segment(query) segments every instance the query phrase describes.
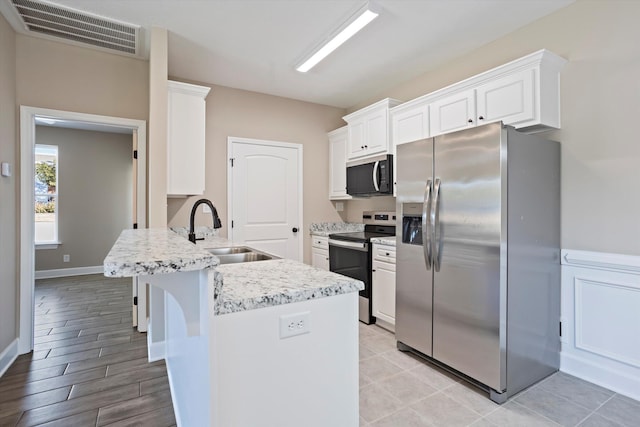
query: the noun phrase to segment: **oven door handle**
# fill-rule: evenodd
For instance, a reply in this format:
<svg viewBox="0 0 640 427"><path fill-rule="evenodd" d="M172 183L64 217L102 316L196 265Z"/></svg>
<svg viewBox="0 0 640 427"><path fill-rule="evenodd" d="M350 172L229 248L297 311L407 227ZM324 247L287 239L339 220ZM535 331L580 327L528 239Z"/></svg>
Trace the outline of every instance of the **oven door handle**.
<svg viewBox="0 0 640 427"><path fill-rule="evenodd" d="M333 246L338 247L352 249L364 252L368 252L368 243L356 242L333 240L330 239L328 242L329 246Z"/></svg>

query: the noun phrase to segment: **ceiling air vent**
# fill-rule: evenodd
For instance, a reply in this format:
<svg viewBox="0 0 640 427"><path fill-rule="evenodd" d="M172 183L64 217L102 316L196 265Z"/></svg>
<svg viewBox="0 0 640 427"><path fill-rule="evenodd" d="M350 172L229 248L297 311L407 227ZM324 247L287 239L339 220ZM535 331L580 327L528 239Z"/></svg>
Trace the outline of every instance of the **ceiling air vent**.
<svg viewBox="0 0 640 427"><path fill-rule="evenodd" d="M65 7L46 2L30 0L11 0L27 31L64 40L126 54L141 56L139 40L140 27Z"/></svg>

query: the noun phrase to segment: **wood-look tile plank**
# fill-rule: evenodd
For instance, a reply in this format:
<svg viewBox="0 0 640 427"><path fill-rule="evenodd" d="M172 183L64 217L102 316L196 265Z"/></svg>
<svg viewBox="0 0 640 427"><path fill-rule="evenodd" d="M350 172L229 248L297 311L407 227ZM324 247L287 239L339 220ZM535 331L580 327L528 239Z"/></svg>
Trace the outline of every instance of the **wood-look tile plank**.
<svg viewBox="0 0 640 427"><path fill-rule="evenodd" d="M66 400L72 387L67 386L30 395L0 403L0 414L8 415L30 410L30 409L42 407L64 401Z"/></svg>
<svg viewBox="0 0 640 427"><path fill-rule="evenodd" d="M100 348L110 348L115 345L120 344L130 343L130 338L125 336L123 337L118 337L107 340L98 341L94 340L84 343L66 346L61 346L56 348L50 349L49 357L55 357L77 352L93 349Z"/></svg>
<svg viewBox="0 0 640 427"><path fill-rule="evenodd" d="M98 409L88 411L66 417L47 422L42 424L38 424L38 427L70 427L75 426L79 427L88 426L95 426L97 421ZM139 427L143 426L140 423L138 426Z"/></svg>
<svg viewBox="0 0 640 427"><path fill-rule="evenodd" d="M143 396L131 400L125 401L100 408L98 416L97 426L101 426L135 416L139 414L168 406L171 401L171 396L169 391L164 391Z"/></svg>
<svg viewBox="0 0 640 427"><path fill-rule="evenodd" d="M100 379L106 377L106 367L102 367L71 374L61 375L37 381L16 383L9 386L4 386L0 388L0 402L4 402L9 400L13 400L21 397L67 386L80 385L88 381Z"/></svg>
<svg viewBox="0 0 640 427"><path fill-rule="evenodd" d="M100 327L83 328L79 336L90 335L95 333L99 334L103 332L124 331L128 331L130 334L133 330L132 324L113 324L115 325L99 326Z"/></svg>
<svg viewBox="0 0 640 427"><path fill-rule="evenodd" d="M138 349L136 350L128 351L110 355L103 357L97 357L70 363L66 371L67 373L71 373L102 366L110 365L116 363L139 359L147 356L147 349ZM62 356L62 358L69 357L79 353L74 353L66 356ZM99 354L99 349L90 351L97 351Z"/></svg>
<svg viewBox="0 0 640 427"><path fill-rule="evenodd" d="M116 363L109 365L107 369L107 377L125 372L136 370L140 369L147 366L162 366L166 368L165 362L163 360L149 363L147 355L133 360Z"/></svg>
<svg viewBox="0 0 640 427"><path fill-rule="evenodd" d="M74 399L91 394L126 385L137 383L160 377L166 378L166 368L162 365L148 365L137 370L125 372L115 375L108 376L97 380L74 385L68 399Z"/></svg>
<svg viewBox="0 0 640 427"><path fill-rule="evenodd" d="M99 357L100 349L92 349L89 350L73 353L67 355L56 357L51 357L44 359L32 361L28 361L15 363L10 367L8 371L17 372L25 372L31 370L41 369L53 366L66 364L79 361L92 360ZM99 364L98 366L103 366Z"/></svg>
<svg viewBox="0 0 640 427"><path fill-rule="evenodd" d="M138 383L112 389L102 392L89 395L72 400L68 400L50 405L29 410L24 413L17 426L31 426L86 412L102 406L107 406L119 402L133 399L138 397L139 390Z"/></svg>
<svg viewBox="0 0 640 427"><path fill-rule="evenodd" d="M35 344L38 344L46 342L61 340L78 337L79 332L79 331L74 331L63 333L44 336L39 337L35 337L34 340Z"/></svg>
<svg viewBox="0 0 640 427"><path fill-rule="evenodd" d="M16 384L21 384L58 376L63 374L66 368L65 364L38 370L33 370L28 372L11 374L10 372L6 372L2 378L0 378L0 388L10 387Z"/></svg>
<svg viewBox="0 0 640 427"><path fill-rule="evenodd" d="M74 324L69 326L65 326L53 328L50 334L57 334L74 331L82 331L96 329L101 329L98 332L106 331L111 329L111 325L115 325L120 323L120 317L113 319L111 319L94 321L90 322L86 322L81 324ZM81 336L82 332L78 335Z"/></svg>
<svg viewBox="0 0 640 427"><path fill-rule="evenodd" d="M18 412L10 415L4 416L4 414L0 415L0 426L5 427L5 426L10 427L12 427L16 425L21 416L22 416L23 412Z"/></svg>
<svg viewBox="0 0 640 427"><path fill-rule="evenodd" d="M122 318L122 314L120 313L105 315L93 314L89 313L85 313L85 317L76 319L69 320L66 322L66 326L74 326L78 325L84 328L92 327L88 325L95 324L100 326L103 325L107 325L120 323L115 320L119 320Z"/></svg>
<svg viewBox="0 0 640 427"><path fill-rule="evenodd" d="M109 427L138 427L142 426L165 427L175 426L175 417L172 405L170 405L158 409L115 422L107 425Z"/></svg>
<svg viewBox="0 0 640 427"><path fill-rule="evenodd" d="M139 340L131 342L131 341L124 343L115 343L107 346L103 346L99 357L103 357L108 355L125 351L135 350L140 349L146 349L147 345L146 341Z"/></svg>
<svg viewBox="0 0 640 427"><path fill-rule="evenodd" d="M34 346L34 350L39 351L37 350L51 349L60 347L64 347L73 345L85 343L97 340L98 336L97 334L80 337L75 337L58 340L42 342L38 343L37 341Z"/></svg>
<svg viewBox="0 0 640 427"><path fill-rule="evenodd" d="M168 376L161 376L163 377L154 378L149 380L141 381L140 384L140 392L141 396L144 395L154 393L165 390L169 389L170 387L168 379Z"/></svg>

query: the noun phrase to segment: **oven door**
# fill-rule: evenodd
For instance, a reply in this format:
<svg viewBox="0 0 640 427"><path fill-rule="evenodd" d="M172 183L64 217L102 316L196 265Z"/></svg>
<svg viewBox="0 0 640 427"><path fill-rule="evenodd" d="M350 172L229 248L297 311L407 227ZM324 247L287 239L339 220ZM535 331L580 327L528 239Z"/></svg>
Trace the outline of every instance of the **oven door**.
<svg viewBox="0 0 640 427"><path fill-rule="evenodd" d="M359 319L365 323L370 324L373 320L371 314L371 259L369 251L369 244L364 242L355 242L329 239L329 251L330 271L335 272L362 281L365 287L359 294Z"/></svg>

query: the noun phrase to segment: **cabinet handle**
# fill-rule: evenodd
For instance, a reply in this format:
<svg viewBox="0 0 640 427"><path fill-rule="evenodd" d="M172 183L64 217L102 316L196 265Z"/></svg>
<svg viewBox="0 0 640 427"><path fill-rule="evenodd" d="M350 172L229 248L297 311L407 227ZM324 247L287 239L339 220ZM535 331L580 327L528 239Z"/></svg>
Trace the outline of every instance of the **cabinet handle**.
<svg viewBox="0 0 640 427"><path fill-rule="evenodd" d="M478 120L479 119L480 120L484 120L484 117L483 116L479 116Z"/></svg>
<svg viewBox="0 0 640 427"><path fill-rule="evenodd" d="M468 119L468 123L473 123L473 120L472 119Z"/></svg>
<svg viewBox="0 0 640 427"><path fill-rule="evenodd" d="M368 148L368 145L365 145L364 147L365 149Z"/></svg>
<svg viewBox="0 0 640 427"><path fill-rule="evenodd" d="M330 259L327 257L324 259L328 261Z"/></svg>
<svg viewBox="0 0 640 427"><path fill-rule="evenodd" d="M376 270L374 269L372 269L372 272L376 272Z"/></svg>
<svg viewBox="0 0 640 427"><path fill-rule="evenodd" d="M388 256L391 255L387 252L385 253L387 257Z"/></svg>
<svg viewBox="0 0 640 427"><path fill-rule="evenodd" d="M359 147L362 149L364 149L364 146Z"/></svg>

